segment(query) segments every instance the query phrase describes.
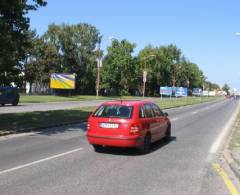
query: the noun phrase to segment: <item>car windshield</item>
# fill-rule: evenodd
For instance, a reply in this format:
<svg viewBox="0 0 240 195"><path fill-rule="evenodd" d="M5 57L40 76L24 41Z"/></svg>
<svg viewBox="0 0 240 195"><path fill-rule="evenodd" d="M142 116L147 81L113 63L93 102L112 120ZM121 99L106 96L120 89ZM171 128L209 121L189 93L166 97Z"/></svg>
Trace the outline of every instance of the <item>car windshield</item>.
<svg viewBox="0 0 240 195"><path fill-rule="evenodd" d="M133 107L132 106L118 105L102 105L104 106L100 106L93 115L93 116L98 117L115 118L131 118L132 116Z"/></svg>

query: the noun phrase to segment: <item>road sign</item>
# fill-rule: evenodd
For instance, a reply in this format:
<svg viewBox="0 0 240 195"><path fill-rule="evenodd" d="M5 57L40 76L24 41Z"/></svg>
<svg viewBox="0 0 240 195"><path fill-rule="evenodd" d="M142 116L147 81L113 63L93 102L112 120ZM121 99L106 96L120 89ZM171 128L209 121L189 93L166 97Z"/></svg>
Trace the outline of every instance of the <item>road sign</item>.
<svg viewBox="0 0 240 195"><path fill-rule="evenodd" d="M197 96L202 96L202 89L200 88L193 88L193 90L192 95Z"/></svg>
<svg viewBox="0 0 240 195"><path fill-rule="evenodd" d="M176 87L175 96L180 97L188 96L188 89L183 87Z"/></svg>
<svg viewBox="0 0 240 195"><path fill-rule="evenodd" d="M172 96L172 90L173 92L172 88L173 87L160 87L160 95Z"/></svg>

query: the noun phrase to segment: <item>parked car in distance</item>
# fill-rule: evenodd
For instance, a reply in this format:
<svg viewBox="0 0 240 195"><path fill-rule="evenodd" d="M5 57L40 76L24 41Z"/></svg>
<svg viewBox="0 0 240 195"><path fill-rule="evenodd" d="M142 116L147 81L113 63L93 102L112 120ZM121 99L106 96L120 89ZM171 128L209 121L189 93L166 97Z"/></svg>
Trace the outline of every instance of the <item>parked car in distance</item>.
<svg viewBox="0 0 240 195"><path fill-rule="evenodd" d="M169 119L167 113L163 113L161 109L155 104L148 101L143 101L122 100L118 101L109 101L104 103L97 108L96 111L91 114L88 120L87 129L87 138L90 144L92 144L95 150L96 151L100 151L104 146L123 147L131 147L139 148L142 153L148 153L150 149L151 143L155 142L163 138L167 140L171 139L171 123Z"/></svg>
<svg viewBox="0 0 240 195"><path fill-rule="evenodd" d="M19 95L17 88L13 87L0 87L0 103L3 107L6 104L12 104L14 106L18 105L20 96Z"/></svg>

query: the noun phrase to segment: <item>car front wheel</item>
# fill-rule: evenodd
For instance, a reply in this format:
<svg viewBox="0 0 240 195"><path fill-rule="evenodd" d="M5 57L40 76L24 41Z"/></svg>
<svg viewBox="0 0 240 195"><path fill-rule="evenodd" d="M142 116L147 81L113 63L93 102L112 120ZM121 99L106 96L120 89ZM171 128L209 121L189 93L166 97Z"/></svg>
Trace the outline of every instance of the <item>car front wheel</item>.
<svg viewBox="0 0 240 195"><path fill-rule="evenodd" d="M95 145L94 143L93 147L96 152L101 152L103 148L103 146L101 145Z"/></svg>
<svg viewBox="0 0 240 195"><path fill-rule="evenodd" d="M166 132L165 137L164 136L165 141L170 141L171 139L171 125L169 125Z"/></svg>

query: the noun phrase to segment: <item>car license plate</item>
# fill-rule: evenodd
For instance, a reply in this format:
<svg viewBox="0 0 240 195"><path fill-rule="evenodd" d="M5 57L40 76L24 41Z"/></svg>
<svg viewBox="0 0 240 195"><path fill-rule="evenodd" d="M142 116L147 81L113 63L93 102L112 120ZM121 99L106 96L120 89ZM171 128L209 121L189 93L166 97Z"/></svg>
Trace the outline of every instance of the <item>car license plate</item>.
<svg viewBox="0 0 240 195"><path fill-rule="evenodd" d="M100 123L100 127L103 128L118 128L119 124L113 123Z"/></svg>

